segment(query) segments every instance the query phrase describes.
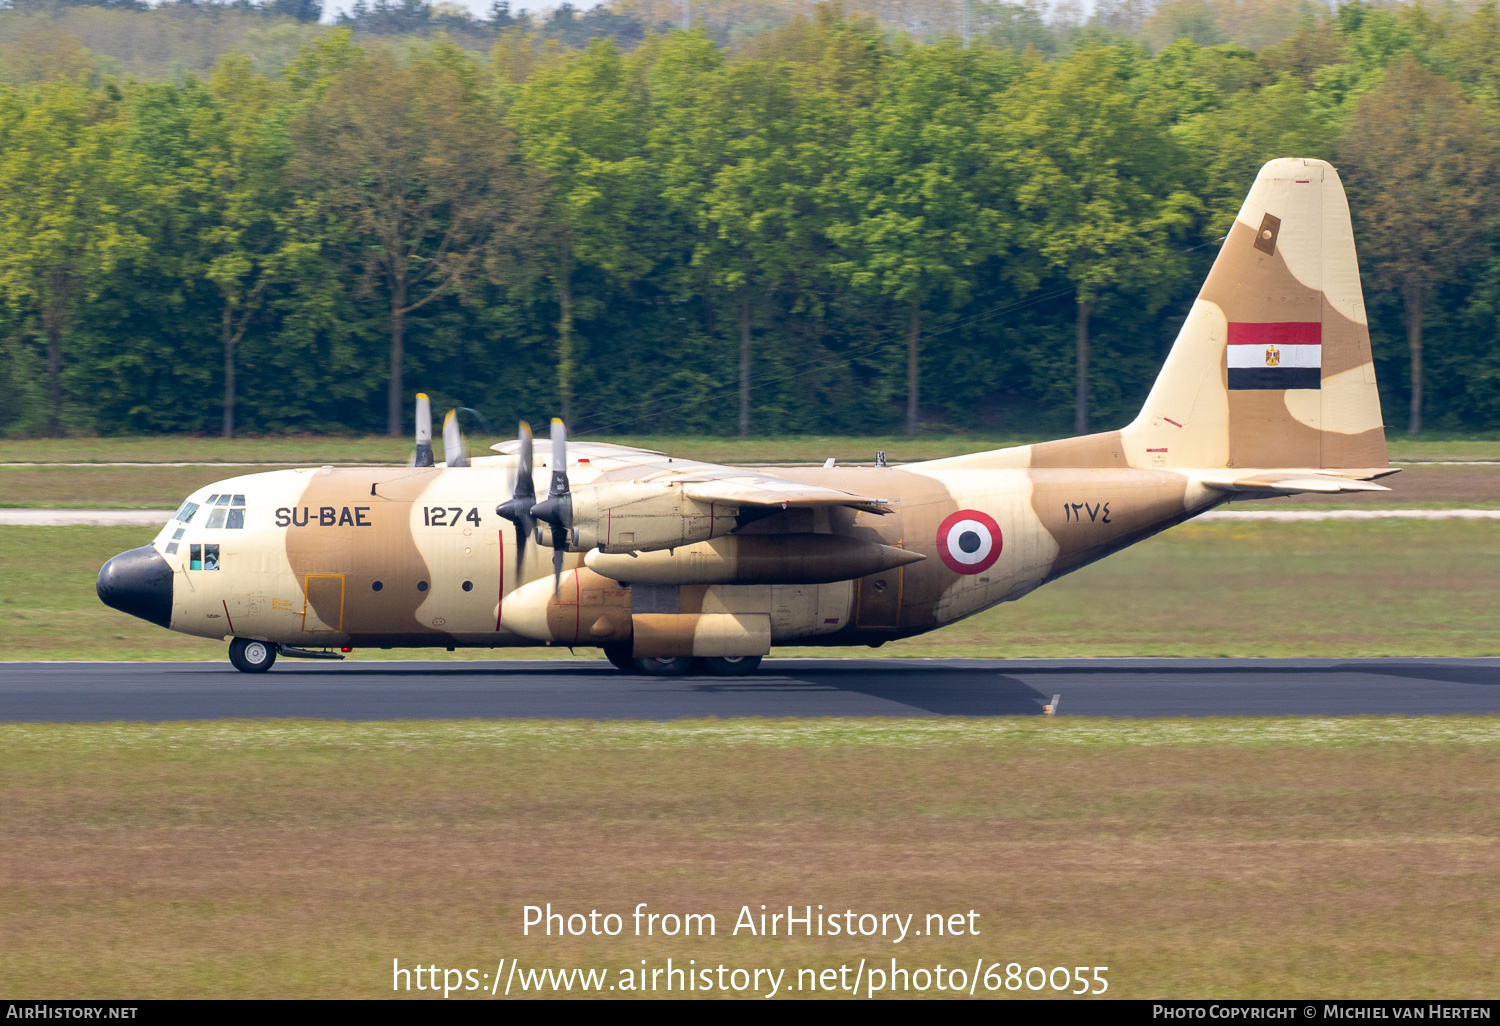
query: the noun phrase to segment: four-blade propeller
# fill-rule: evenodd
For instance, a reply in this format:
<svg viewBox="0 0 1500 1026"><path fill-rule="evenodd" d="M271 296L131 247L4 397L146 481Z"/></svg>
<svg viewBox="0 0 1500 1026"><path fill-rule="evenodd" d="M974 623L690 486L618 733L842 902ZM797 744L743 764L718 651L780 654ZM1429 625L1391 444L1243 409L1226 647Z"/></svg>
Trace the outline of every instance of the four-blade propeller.
<svg viewBox="0 0 1500 1026"><path fill-rule="evenodd" d="M560 419L554 418L551 423L552 461L552 476L547 498L533 506L531 512L536 519L551 526L551 543L553 548L554 588L555 594L559 588L564 554L568 547L573 516L572 500L567 472L567 447L565 426Z"/></svg>
<svg viewBox="0 0 1500 1026"><path fill-rule="evenodd" d="M536 501L533 479L532 432L529 423L521 421L519 427L519 444L517 450L517 469L512 498L496 507L496 514L513 522L516 530L516 557L518 570L524 563L526 544L536 525L533 509Z"/></svg>

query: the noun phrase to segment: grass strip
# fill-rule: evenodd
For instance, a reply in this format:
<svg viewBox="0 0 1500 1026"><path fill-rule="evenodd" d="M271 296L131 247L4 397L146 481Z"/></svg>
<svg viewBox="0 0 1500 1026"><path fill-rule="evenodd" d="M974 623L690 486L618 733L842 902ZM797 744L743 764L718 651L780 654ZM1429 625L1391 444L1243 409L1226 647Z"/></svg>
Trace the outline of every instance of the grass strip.
<svg viewBox="0 0 1500 1026"><path fill-rule="evenodd" d="M1341 748L1393 745L1463 745L1500 750L1500 716L1464 715L1436 717L1254 717L1133 720L1083 717L913 718L707 719L663 722L486 720L359 722L275 719L192 722L31 725L0 723L0 742L13 762L24 760L27 751L148 752L200 751L451 752L508 748L565 752L731 748L810 748L975 746L990 749L1232 746L1238 748L1322 747Z"/></svg>
<svg viewBox="0 0 1500 1026"><path fill-rule="evenodd" d="M392 961L491 972L501 956L534 968L636 969L677 964L798 970L883 965L1107 966L1113 997L1490 998L1500 979L1500 759L1496 717L1112 721L829 720L658 724L229 722L0 727L0 992L7 997L392 997ZM907 938L733 935L742 907L909 914L977 913L978 933ZM523 905L552 903L558 911L711 913L718 924L712 937L522 935Z"/></svg>

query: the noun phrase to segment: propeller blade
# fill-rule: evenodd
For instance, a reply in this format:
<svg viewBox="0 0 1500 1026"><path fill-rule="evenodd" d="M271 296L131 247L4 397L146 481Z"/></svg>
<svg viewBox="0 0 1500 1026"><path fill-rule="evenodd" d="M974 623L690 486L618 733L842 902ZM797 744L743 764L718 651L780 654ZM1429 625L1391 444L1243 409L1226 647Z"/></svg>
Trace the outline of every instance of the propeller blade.
<svg viewBox="0 0 1500 1026"><path fill-rule="evenodd" d="M535 493L533 477L533 437L529 423L521 421L519 425L517 456L517 468L512 498L496 507L497 514L515 523L518 578L524 561L526 546L537 524L531 510L535 503Z"/></svg>
<svg viewBox="0 0 1500 1026"><path fill-rule="evenodd" d="M470 467L467 443L460 426L456 410L450 410L445 417L443 431L444 452L445 458L444 463L445 467Z"/></svg>
<svg viewBox="0 0 1500 1026"><path fill-rule="evenodd" d="M534 495L533 474L533 437L532 430L528 422L522 420L519 424L519 443L517 452L518 460L518 476L515 495L520 496L521 483L524 478L525 494Z"/></svg>
<svg viewBox="0 0 1500 1026"><path fill-rule="evenodd" d="M550 428L552 451L553 479L552 488L553 494L562 494L567 492L567 450L566 429L561 419L553 417ZM561 479L561 491L557 484Z"/></svg>
<svg viewBox="0 0 1500 1026"><path fill-rule="evenodd" d="M417 393L416 398L416 448L412 465L418 467L434 467L432 447L431 407L429 397L424 393Z"/></svg>

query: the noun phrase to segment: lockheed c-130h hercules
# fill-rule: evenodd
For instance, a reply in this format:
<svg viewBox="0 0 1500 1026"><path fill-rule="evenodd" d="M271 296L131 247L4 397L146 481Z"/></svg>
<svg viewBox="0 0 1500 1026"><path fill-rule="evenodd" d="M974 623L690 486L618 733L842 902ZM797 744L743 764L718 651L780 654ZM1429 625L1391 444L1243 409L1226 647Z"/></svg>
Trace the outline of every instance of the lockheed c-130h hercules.
<svg viewBox="0 0 1500 1026"><path fill-rule="evenodd" d="M1137 419L1121 430L901 466L751 469L708 464L606 443L567 443L561 423L553 422L550 453L535 467L528 430L493 456L469 459L453 413L445 425L445 465L434 466L425 396L418 399L418 454L411 467L285 469L224 480L192 494L152 543L111 558L98 574L98 595L110 605L177 632L230 640L229 658L240 671L264 671L281 655L335 657L356 647L596 646L628 673L679 674L696 665L723 676L750 673L774 645L870 645L931 631L1005 601L1234 498L1379 490L1389 467L1347 202L1337 172L1322 160L1278 159L1261 169Z"/></svg>

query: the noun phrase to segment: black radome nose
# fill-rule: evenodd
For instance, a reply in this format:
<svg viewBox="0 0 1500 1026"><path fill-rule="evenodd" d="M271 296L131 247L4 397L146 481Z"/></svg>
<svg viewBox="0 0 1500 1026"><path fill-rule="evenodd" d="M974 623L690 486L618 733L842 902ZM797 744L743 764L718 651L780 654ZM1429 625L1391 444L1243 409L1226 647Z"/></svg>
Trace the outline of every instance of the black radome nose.
<svg viewBox="0 0 1500 1026"><path fill-rule="evenodd" d="M149 545L123 552L109 559L102 567L98 575L96 588L99 598L107 605L162 627L169 627L172 609L172 570L159 553Z"/></svg>

